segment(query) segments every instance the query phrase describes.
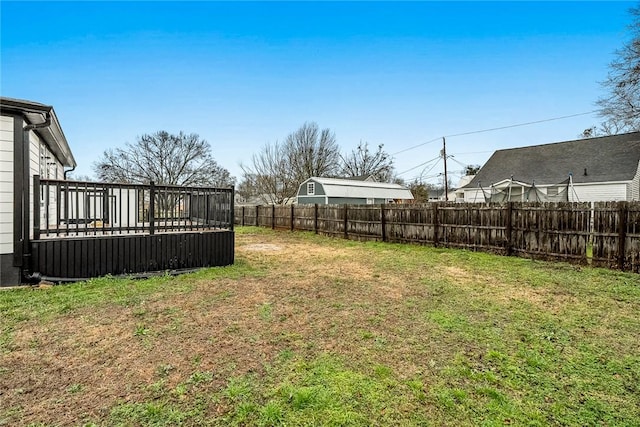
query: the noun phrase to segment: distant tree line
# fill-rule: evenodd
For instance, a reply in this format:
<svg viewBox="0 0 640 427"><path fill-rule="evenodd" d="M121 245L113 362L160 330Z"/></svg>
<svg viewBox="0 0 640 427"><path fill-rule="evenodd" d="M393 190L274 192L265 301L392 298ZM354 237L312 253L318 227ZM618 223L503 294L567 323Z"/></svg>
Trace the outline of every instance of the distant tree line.
<svg viewBox="0 0 640 427"><path fill-rule="evenodd" d="M351 151L341 152L334 132L327 128L321 129L316 122L307 122L288 135L283 142L267 143L256 153L252 155L249 162L241 165L243 176L237 187L237 192L245 197L254 197L259 203L272 204L286 203L296 197L299 185L309 177L372 178L379 182L405 183L394 174L393 158L384 149L382 143L372 150L367 142L360 141ZM198 135L181 132L174 134L164 131L140 135L134 143L127 143L124 147L106 150L94 165L94 171L98 180L106 182L147 184L153 182L158 185L227 187L235 185L235 177L231 176L228 170L218 164L213 157L209 143ZM427 200L429 191L436 191L435 186L416 181L407 185L412 191L417 200ZM464 171L468 174L475 173L479 167L471 165Z"/></svg>

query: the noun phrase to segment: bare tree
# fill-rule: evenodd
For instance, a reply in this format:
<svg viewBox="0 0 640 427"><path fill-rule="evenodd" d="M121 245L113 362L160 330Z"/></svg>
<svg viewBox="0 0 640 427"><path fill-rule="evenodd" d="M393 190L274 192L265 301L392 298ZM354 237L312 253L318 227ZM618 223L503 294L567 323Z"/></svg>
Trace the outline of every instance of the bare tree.
<svg viewBox="0 0 640 427"><path fill-rule="evenodd" d="M186 134L182 132L176 135L170 134L164 130L151 134L145 134L137 138L136 144L127 143L124 148L109 149L104 152L102 158L94 164L94 171L99 180L109 182L132 183L148 183L153 180L158 185L201 186L232 186L235 180L226 169L218 165L213 158L209 143L195 134Z"/></svg>
<svg viewBox="0 0 640 427"><path fill-rule="evenodd" d="M273 144L266 144L259 153L252 155L250 165L240 164L243 174L243 180L240 184L246 197L254 196L262 203L269 204L281 204L286 203L295 196L298 185L294 180L292 170L289 163L289 157L284 146L277 142Z"/></svg>
<svg viewBox="0 0 640 427"><path fill-rule="evenodd" d="M600 116L605 119L600 126L599 133L610 135L625 132L640 130L640 7L636 7L629 10L632 17L632 22L628 28L632 38L620 49L616 51L617 58L610 64L608 76L601 84L609 93L597 101Z"/></svg>
<svg viewBox="0 0 640 427"><path fill-rule="evenodd" d="M292 176L302 181L312 176L319 177L336 175L340 159L339 148L337 144L335 134L327 128L320 130L318 126L315 122L306 122L296 131L288 135L285 141L284 150L288 158Z"/></svg>
<svg viewBox="0 0 640 427"><path fill-rule="evenodd" d="M243 180L240 184L245 192L265 203L279 204L286 203L296 196L300 183L312 176L320 177L333 176L337 173L340 157L339 150L334 133L327 128L320 130L316 122L306 122L297 130L287 136L284 143L266 144L259 153L253 155L250 164L241 165L243 172Z"/></svg>
<svg viewBox="0 0 640 427"><path fill-rule="evenodd" d="M373 152L369 150L367 142L363 143L361 140L356 149L344 156L341 156L342 164L341 171L343 176L347 177L368 176L373 176L378 182L392 182L394 169L392 157L383 150L383 144L379 145L377 151Z"/></svg>

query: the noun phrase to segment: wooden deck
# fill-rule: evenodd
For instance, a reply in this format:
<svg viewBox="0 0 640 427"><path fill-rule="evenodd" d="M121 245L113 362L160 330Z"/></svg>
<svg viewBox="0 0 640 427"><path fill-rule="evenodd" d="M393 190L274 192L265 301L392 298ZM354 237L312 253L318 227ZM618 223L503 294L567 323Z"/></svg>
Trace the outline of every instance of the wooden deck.
<svg viewBox="0 0 640 427"><path fill-rule="evenodd" d="M52 180L40 180L37 176L34 180L34 193L43 195L34 202L33 238L29 241L28 275L31 281L45 279L56 282L74 281L109 275L137 275L155 272L188 270L205 267L229 265L234 263L233 189L158 186L75 182Z"/></svg>

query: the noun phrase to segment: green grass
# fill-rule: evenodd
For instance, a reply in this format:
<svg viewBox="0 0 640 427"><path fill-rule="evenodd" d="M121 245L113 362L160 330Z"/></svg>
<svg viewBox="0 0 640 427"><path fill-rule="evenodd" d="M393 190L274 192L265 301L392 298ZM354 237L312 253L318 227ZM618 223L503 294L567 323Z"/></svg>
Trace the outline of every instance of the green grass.
<svg viewBox="0 0 640 427"><path fill-rule="evenodd" d="M231 267L209 269L183 276L135 280L106 278L48 289L0 291L0 383L8 384L8 404L0 409L0 424L60 424L56 410L73 404L88 405L74 420L75 425L246 425L269 426L560 425L640 425L640 275L463 251L378 243L360 243L302 233L277 232L251 227L237 229L237 263ZM59 395L45 396L37 416L24 409L32 402L19 379L30 373L17 371L11 361L33 358L39 370L49 373L48 357L66 357L66 365L92 361L91 346L80 340L68 341L73 332L64 325L80 318L88 330L101 325L116 338L119 353L126 354L110 372L124 366L106 392L88 378L73 373ZM120 317L112 322L93 314L117 311ZM282 248L270 251L251 250L252 245L266 244ZM145 376L129 374L137 369L147 369ZM49 381L61 381L53 373ZM101 402L96 396L111 396Z"/></svg>

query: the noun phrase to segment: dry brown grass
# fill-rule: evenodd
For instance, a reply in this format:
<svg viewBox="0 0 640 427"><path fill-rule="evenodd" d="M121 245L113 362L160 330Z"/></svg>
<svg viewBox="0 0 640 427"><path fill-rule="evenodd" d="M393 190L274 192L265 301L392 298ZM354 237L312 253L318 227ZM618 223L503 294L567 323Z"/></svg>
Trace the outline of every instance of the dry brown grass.
<svg viewBox="0 0 640 427"><path fill-rule="evenodd" d="M579 304L578 297L552 286L546 287L508 281L500 274L492 274L457 263L422 264L391 246L374 253L365 246L327 239L319 245L291 233L246 233L237 235L236 258L243 266L251 266L252 272L233 277L206 278L206 274L165 279L158 282L158 289L124 302L101 301L86 307L74 308L44 320L34 319L17 322L4 351L0 355L0 419L9 424L47 423L59 425L75 425L87 420L105 420L115 405L149 400L155 384L168 391L185 382L195 372L211 372L214 378L205 386L214 393L224 387L229 378L251 373L261 376L281 351L288 350L307 357L327 353L353 360L356 366L387 366L399 381L420 377L426 388L438 382L441 371L458 355L481 360L487 349L467 335L444 332L441 325L429 319L448 302L470 307L464 322L509 327L481 306L489 300L494 311L521 303L554 316ZM206 411L211 417L230 410L229 402L211 402ZM408 264L404 268L384 266L394 256ZM24 299L32 298L38 294L59 290L22 291ZM626 314L631 307L625 305L622 311Z"/></svg>

